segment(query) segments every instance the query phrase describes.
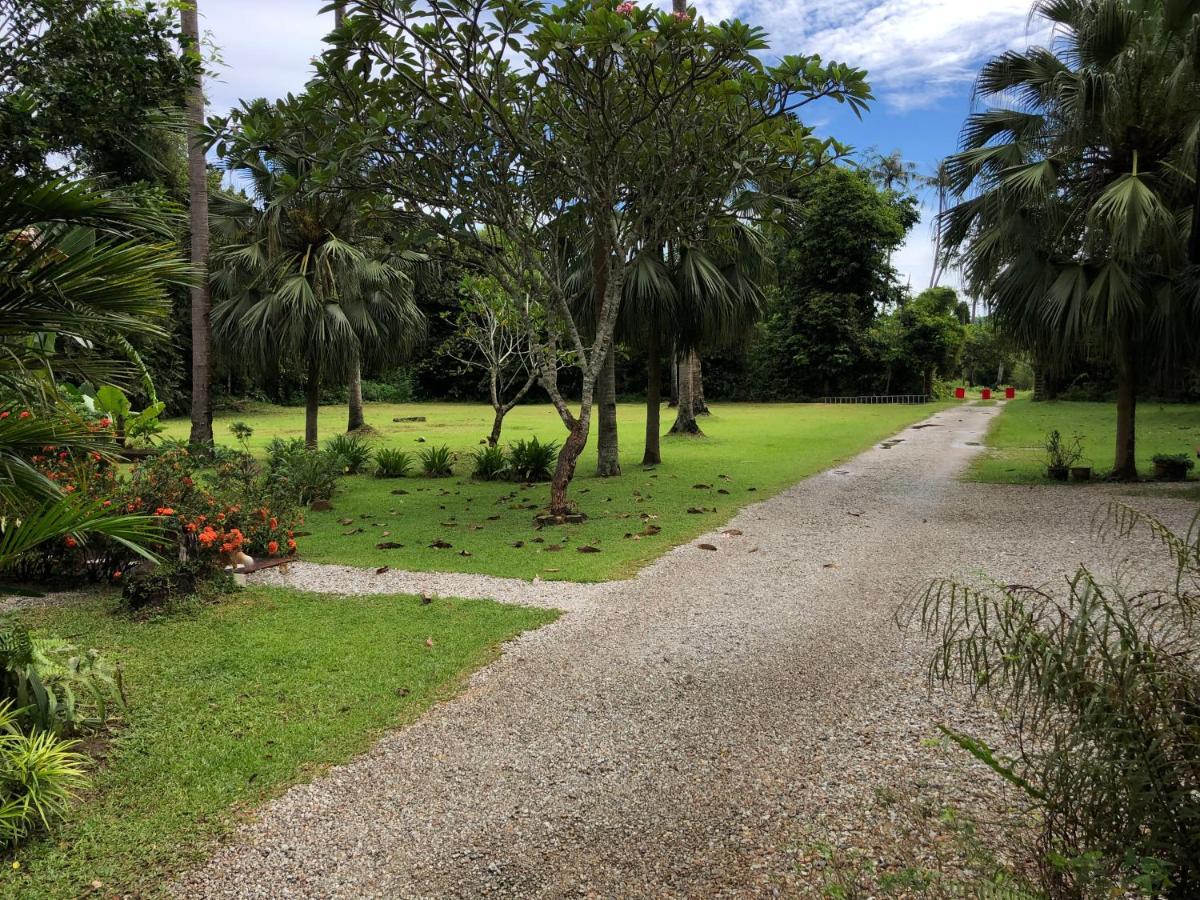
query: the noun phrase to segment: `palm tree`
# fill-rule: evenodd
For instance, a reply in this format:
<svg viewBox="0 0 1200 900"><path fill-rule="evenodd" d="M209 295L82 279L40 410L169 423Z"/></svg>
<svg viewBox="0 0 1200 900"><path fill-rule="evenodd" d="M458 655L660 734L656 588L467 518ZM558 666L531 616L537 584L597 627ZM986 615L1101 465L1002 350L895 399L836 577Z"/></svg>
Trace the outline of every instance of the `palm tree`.
<svg viewBox="0 0 1200 900"><path fill-rule="evenodd" d="M1118 375L1115 477L1136 478L1135 421L1139 382L1149 366L1170 366L1185 355L1200 329L1200 288L1188 245L1196 201L1197 153L1200 136L1200 0L1094 0L1088 3L1038 0L1032 13L1053 26L1056 38L1051 47L1005 53L987 63L978 79L977 94L992 105L968 118L963 135L964 150L949 160L958 202L943 221L946 245L960 249L968 287L992 303L998 323L1045 359L1064 361L1090 346L1114 362Z"/></svg>
<svg viewBox="0 0 1200 900"><path fill-rule="evenodd" d="M933 252L933 262L929 286L931 290L939 286L940 279L951 261L943 244L943 235L941 223L945 214L952 186L951 171L947 160L943 159L938 162L932 174L920 177L921 184L935 193L937 200L937 211L932 230ZM975 312L973 300L972 316L974 319Z"/></svg>
<svg viewBox="0 0 1200 900"><path fill-rule="evenodd" d="M192 384L191 424L190 441L194 444L211 445L213 441L211 383L212 365L211 299L207 275L209 259L208 171L202 134L205 116L205 105L203 89L203 69L200 56L200 34L198 22L198 0L191 0L181 6L181 21L185 55L189 56L194 67L194 81L187 94L186 109L188 149L190 252L191 263L200 276L191 288Z"/></svg>
<svg viewBox="0 0 1200 900"><path fill-rule="evenodd" d="M383 364L400 361L416 347L423 332L423 317L413 301L411 272L425 257L405 248L399 238L385 230L392 217L390 206L375 196L309 186L304 163L281 152L268 159L252 155L233 162L231 168L251 180L253 198L225 197L218 206L218 231L223 241L217 252L214 281L219 299L213 321L223 344L264 370L281 356L300 360L305 371L306 443L314 447L318 439L317 419L322 384L331 379L345 383L360 363Z"/></svg>

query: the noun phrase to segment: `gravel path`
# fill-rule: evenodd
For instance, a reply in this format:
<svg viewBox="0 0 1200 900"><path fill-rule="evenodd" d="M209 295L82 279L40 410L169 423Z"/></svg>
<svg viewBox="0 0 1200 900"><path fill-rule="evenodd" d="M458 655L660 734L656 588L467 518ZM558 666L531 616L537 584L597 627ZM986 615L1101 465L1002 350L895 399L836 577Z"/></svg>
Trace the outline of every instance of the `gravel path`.
<svg viewBox="0 0 1200 900"><path fill-rule="evenodd" d="M175 886L180 895L217 897L698 896L819 895L824 876L811 846L816 839L882 859L906 839L878 799L885 793L937 802L998 804L996 789L958 754L928 747L938 721L986 728L986 717L924 690L922 648L898 633L891 617L898 602L934 575L985 570L999 577L1040 583L1087 561L1105 570L1103 554L1088 538L1092 515L1110 491L973 485L955 480L999 407L964 407L940 413L900 438L744 511L730 525L743 535L714 534L669 553L631 581L595 586L393 573L384 576L327 567L293 566L287 583L331 591L424 590L544 603L570 610L558 623L520 638L457 698L431 710L416 724L385 737L366 755L278 798L205 866ZM1140 503L1181 519L1186 503L1142 497Z"/></svg>

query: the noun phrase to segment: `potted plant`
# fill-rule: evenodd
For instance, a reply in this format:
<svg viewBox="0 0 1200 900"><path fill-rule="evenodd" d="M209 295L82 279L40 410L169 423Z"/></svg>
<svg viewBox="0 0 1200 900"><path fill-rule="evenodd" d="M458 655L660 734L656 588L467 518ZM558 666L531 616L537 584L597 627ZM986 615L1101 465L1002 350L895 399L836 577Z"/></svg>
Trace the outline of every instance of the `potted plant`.
<svg viewBox="0 0 1200 900"><path fill-rule="evenodd" d="M1074 465L1070 467L1070 476L1072 480L1079 482L1091 480L1093 469L1091 465Z"/></svg>
<svg viewBox="0 0 1200 900"><path fill-rule="evenodd" d="M1178 454L1158 454L1153 457L1154 475L1157 480L1178 481L1186 480L1189 472L1194 466L1194 461L1185 453Z"/></svg>
<svg viewBox="0 0 1200 900"><path fill-rule="evenodd" d="M1057 429L1048 433L1044 446L1047 456L1047 474L1051 479L1059 481L1067 481L1072 467L1076 465L1083 456L1081 435L1075 434L1070 441L1064 439Z"/></svg>

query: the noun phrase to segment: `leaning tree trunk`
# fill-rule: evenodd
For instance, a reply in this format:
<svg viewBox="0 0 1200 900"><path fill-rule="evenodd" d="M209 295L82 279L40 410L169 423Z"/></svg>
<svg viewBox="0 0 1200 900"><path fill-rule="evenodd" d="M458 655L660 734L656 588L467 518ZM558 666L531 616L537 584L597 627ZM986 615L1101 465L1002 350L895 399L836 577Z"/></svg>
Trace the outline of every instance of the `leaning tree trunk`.
<svg viewBox="0 0 1200 900"><path fill-rule="evenodd" d="M567 497L567 491L575 472L578 460L586 445L590 423L590 408L583 408L579 418L571 429L559 455L551 483L551 498L549 511L551 515L567 515L573 511Z"/></svg>
<svg viewBox="0 0 1200 900"><path fill-rule="evenodd" d="M1117 425L1115 459L1112 477L1121 480L1136 480L1138 476L1136 460L1136 417L1138 366L1134 341L1127 334L1122 340L1120 364L1118 368L1117 403Z"/></svg>
<svg viewBox="0 0 1200 900"><path fill-rule="evenodd" d="M695 385L694 370L695 354L689 352L685 358L681 367L679 377L679 398L676 421L670 430L670 434L681 434L700 435L702 432L696 420L694 389Z"/></svg>
<svg viewBox="0 0 1200 900"><path fill-rule="evenodd" d="M190 290L192 353L192 390L190 443L201 445L213 445L211 380L212 374L211 301L208 272L209 244L208 171L201 135L205 111L197 1L182 6L181 23L185 55L191 57L196 67L195 80L188 90L186 98L188 153L190 247L190 261L196 272L196 281Z"/></svg>
<svg viewBox="0 0 1200 900"><path fill-rule="evenodd" d="M661 464L661 424L660 420L661 410L662 376L660 338L657 326L652 324L648 333L647 358L646 424L644 452L642 466Z"/></svg>
<svg viewBox="0 0 1200 900"><path fill-rule="evenodd" d="M702 359L697 353L694 357L693 368L693 406L695 415L709 415L711 414L705 400L704 394L702 370Z"/></svg>
<svg viewBox="0 0 1200 900"><path fill-rule="evenodd" d="M598 456L597 461L597 474L603 477L619 476L621 472L620 464L616 401L615 362L615 346L611 346L600 370L596 386L596 397L598 430L597 439ZM610 256L606 242L598 232L594 239L593 265L593 296L595 300L598 333L603 299L606 293L609 274Z"/></svg>
<svg viewBox="0 0 1200 900"><path fill-rule="evenodd" d="M320 400L321 380L321 372L319 363L310 362L307 371L305 387L306 412L305 425L305 441L307 448L316 449L318 442L318 420Z"/></svg>
<svg viewBox="0 0 1200 900"><path fill-rule="evenodd" d="M355 366L349 383L348 416L347 432L354 432L362 429L365 425L362 390L361 364Z"/></svg>
<svg viewBox="0 0 1200 900"><path fill-rule="evenodd" d="M487 440L489 446L494 447L498 446L502 430L503 421L507 411L500 405L494 408L494 416L492 429Z"/></svg>

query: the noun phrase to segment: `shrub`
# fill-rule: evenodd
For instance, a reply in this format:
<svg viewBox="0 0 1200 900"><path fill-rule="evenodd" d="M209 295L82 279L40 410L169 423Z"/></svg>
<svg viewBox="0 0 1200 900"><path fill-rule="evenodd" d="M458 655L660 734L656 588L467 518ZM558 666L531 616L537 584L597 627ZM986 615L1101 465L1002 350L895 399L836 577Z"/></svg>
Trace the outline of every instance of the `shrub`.
<svg viewBox="0 0 1200 900"><path fill-rule="evenodd" d="M79 651L77 647L57 637L33 637L23 625L11 624L0 630L0 703L17 705L11 716L25 720L29 726L57 734L75 732L85 727L100 727L109 720L111 711L125 706L117 671L95 650Z"/></svg>
<svg viewBox="0 0 1200 900"><path fill-rule="evenodd" d="M1081 460L1083 456L1082 445L1082 437L1076 433L1071 440L1064 439L1058 430L1053 430L1047 434L1044 446L1046 451L1047 465L1051 468L1069 468Z"/></svg>
<svg viewBox="0 0 1200 900"><path fill-rule="evenodd" d="M254 432L253 427L242 421L236 421L229 426L230 432L242 447L243 452L248 452L248 443Z"/></svg>
<svg viewBox="0 0 1200 900"><path fill-rule="evenodd" d="M419 456L421 461L423 474L427 477L436 478L451 477L454 457L447 446L443 445L438 447L431 447L420 451Z"/></svg>
<svg viewBox="0 0 1200 900"><path fill-rule="evenodd" d="M413 458L411 453L393 448L382 448L375 453L376 465L375 476L379 478L398 478L407 476L412 468L413 464Z"/></svg>
<svg viewBox="0 0 1200 900"><path fill-rule="evenodd" d="M537 437L522 439L510 445L509 457L511 477L517 481L530 483L550 480L552 471L558 454L558 446L556 442L540 443Z"/></svg>
<svg viewBox="0 0 1200 900"><path fill-rule="evenodd" d="M233 589L232 578L222 570L217 570L208 559L201 557L167 563L159 566L135 565L125 572L122 578L122 602L130 611L139 612L151 607L163 607L209 593Z"/></svg>
<svg viewBox="0 0 1200 900"><path fill-rule="evenodd" d="M325 450L336 458L345 474L355 475L360 473L367 467L374 453L364 438L356 434L340 434L326 441Z"/></svg>
<svg viewBox="0 0 1200 900"><path fill-rule="evenodd" d="M308 449L300 440L298 448L294 443L283 443L273 454L269 453L268 480L275 492L302 506L315 500L328 500L335 493L337 478L343 473L343 466L339 458L326 451Z"/></svg>
<svg viewBox="0 0 1200 900"><path fill-rule="evenodd" d="M1200 514L1185 537L1129 507L1113 505L1100 534L1122 541L1144 528L1161 544L1176 570L1152 589L1123 579L1108 584L1081 567L1061 591L1013 585L935 581L899 619L933 636L938 645L928 670L932 682L962 686L1004 709L1002 723L1016 757L1010 758L978 738L944 729L950 738L1019 789L1037 811L1046 858L1044 875L1050 896L1110 896L1132 888L1151 895L1196 896L1200 886L1200 750L1197 734L1197 700L1200 684Z"/></svg>
<svg viewBox="0 0 1200 900"><path fill-rule="evenodd" d="M86 784L85 766L88 758L74 750L77 741L65 741L48 731L28 732L21 729L11 700L0 701L0 845L11 846L39 828L51 829L54 822L63 818L76 792Z"/></svg>
<svg viewBox="0 0 1200 900"><path fill-rule="evenodd" d="M509 472L509 461L504 450L498 446L486 446L478 449L472 454L474 465L473 475L475 479L492 481L506 478Z"/></svg>

